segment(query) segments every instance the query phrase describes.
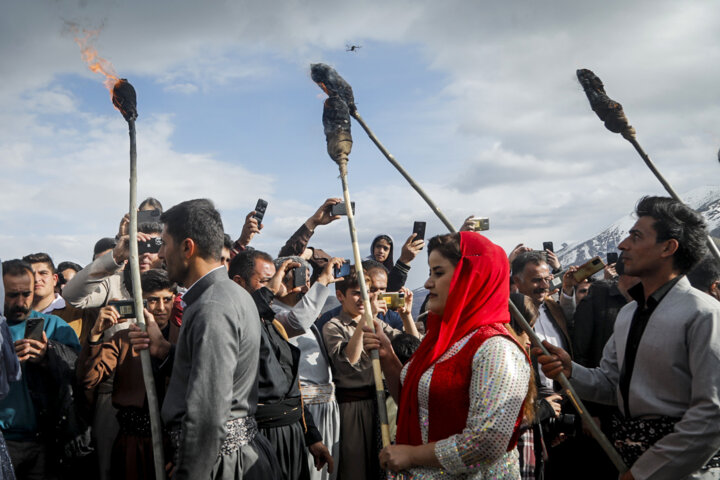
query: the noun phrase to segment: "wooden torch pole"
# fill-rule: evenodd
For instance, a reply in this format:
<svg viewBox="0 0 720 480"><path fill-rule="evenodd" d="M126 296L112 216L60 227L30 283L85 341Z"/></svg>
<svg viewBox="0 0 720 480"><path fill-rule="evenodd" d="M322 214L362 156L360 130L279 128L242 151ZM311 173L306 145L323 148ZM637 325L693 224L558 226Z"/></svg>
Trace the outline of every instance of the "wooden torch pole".
<svg viewBox="0 0 720 480"><path fill-rule="evenodd" d="M355 264L364 307L363 317L366 324L372 331L375 331L371 307L366 283L362 266L362 258L360 252L352 209L347 179L347 158L336 160L339 167L342 184L344 201L347 207L347 216ZM377 403L381 429L382 443L383 447L390 445L389 422L386 407L385 398L385 392L378 350L374 349L369 352L371 360L376 390ZM358 324L357 328L361 328Z"/></svg>
<svg viewBox="0 0 720 480"><path fill-rule="evenodd" d="M129 206L130 221L129 226L129 265L131 270L132 286L132 293L136 315L137 324L142 331L146 331L146 324L144 318L142 292L140 278L137 233L137 161L135 119L128 120L130 140L130 183ZM155 478L159 480L165 478L163 441L157 394L153 375L149 350L145 349L140 351L143 376L148 403L151 425Z"/></svg>

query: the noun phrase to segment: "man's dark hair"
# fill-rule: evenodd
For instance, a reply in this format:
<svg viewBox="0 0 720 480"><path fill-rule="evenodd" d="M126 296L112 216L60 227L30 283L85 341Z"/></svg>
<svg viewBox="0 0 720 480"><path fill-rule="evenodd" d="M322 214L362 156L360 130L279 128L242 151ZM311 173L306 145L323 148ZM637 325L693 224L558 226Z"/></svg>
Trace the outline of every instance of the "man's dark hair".
<svg viewBox="0 0 720 480"><path fill-rule="evenodd" d="M166 231L178 245L188 238L194 241L198 249L198 253L201 258L219 261L221 257L224 234L224 230L220 214L215 208L213 203L207 199L194 199L177 204L161 215L160 220L165 226Z"/></svg>
<svg viewBox="0 0 720 480"><path fill-rule="evenodd" d="M145 222L138 225L138 232L148 234L158 234L158 235L162 234L163 225L158 222Z"/></svg>
<svg viewBox="0 0 720 480"><path fill-rule="evenodd" d="M152 209L159 210L162 214L163 210L162 205L160 201L153 197L148 197L139 204L138 210L142 210L147 207L151 207L148 209Z"/></svg>
<svg viewBox="0 0 720 480"><path fill-rule="evenodd" d="M362 266L365 271L370 272L374 270L383 270L386 275L390 274L387 268L383 263L373 259L367 259L362 262Z"/></svg>
<svg viewBox="0 0 720 480"><path fill-rule="evenodd" d="M511 268L512 275L519 275L523 273L527 264L532 263L536 265L540 265L547 263L546 258L543 252L535 251L531 251L529 252L524 252L520 254L514 259L512 263Z"/></svg>
<svg viewBox="0 0 720 480"><path fill-rule="evenodd" d="M40 252L38 253L30 254L23 257L22 260L30 264L40 263L44 263L49 265L50 269L53 274L57 273L54 263L50 256L46 253Z"/></svg>
<svg viewBox="0 0 720 480"><path fill-rule="evenodd" d="M27 272L34 280L34 273L31 265L27 262L23 260L19 259L13 259L2 262L2 270L3 276L24 276Z"/></svg>
<svg viewBox="0 0 720 480"><path fill-rule="evenodd" d="M455 266L457 265L462 257L462 254L460 246L460 236L458 232L453 234L438 235L431 238L428 243L428 256L432 252L436 250L444 257L447 259Z"/></svg>
<svg viewBox="0 0 720 480"><path fill-rule="evenodd" d="M226 233L224 234L223 243L223 247L229 250L232 250L233 246L233 242L231 236Z"/></svg>
<svg viewBox="0 0 720 480"><path fill-rule="evenodd" d="M407 333L402 333L394 337L391 343L394 352L403 365L407 363L418 348L421 342L419 339L414 336Z"/></svg>
<svg viewBox="0 0 720 480"><path fill-rule="evenodd" d="M261 259L271 263L273 263L273 258L267 253L257 250L246 250L239 253L232 259L228 268L228 274L231 279L237 275L241 277L246 284L248 284L253 274L256 259Z"/></svg>
<svg viewBox="0 0 720 480"><path fill-rule="evenodd" d="M151 269L141 273L141 284L142 292L146 294L163 290L169 290L176 293L177 286L176 283L170 280L167 271L160 269Z"/></svg>
<svg viewBox="0 0 720 480"><path fill-rule="evenodd" d="M104 237L97 241L94 246L93 253L93 258L100 253L114 248L117 243L115 239L110 237Z"/></svg>
<svg viewBox="0 0 720 480"><path fill-rule="evenodd" d="M673 256L673 268L682 274L686 273L706 255L707 228L704 220L701 215L682 203L668 197L653 197L647 196L640 199L636 207L636 217L650 216L655 220L653 227L656 233L656 242L660 243L672 239L678 240L678 248Z"/></svg>
<svg viewBox="0 0 720 480"><path fill-rule="evenodd" d="M82 266L74 262L68 261L64 261L60 263L59 263L57 267L57 271L61 272L67 269L71 269L75 271L76 273L81 271L83 268Z"/></svg>
<svg viewBox="0 0 720 480"><path fill-rule="evenodd" d="M699 263L687 273L687 277L692 286L704 292L709 293L713 283L720 281L720 266L713 255L706 255L700 263Z"/></svg>
<svg viewBox="0 0 720 480"><path fill-rule="evenodd" d="M358 286L359 282L358 273L354 265L351 265L349 274L343 277L343 280L335 283L335 289L340 292L344 295L349 288Z"/></svg>

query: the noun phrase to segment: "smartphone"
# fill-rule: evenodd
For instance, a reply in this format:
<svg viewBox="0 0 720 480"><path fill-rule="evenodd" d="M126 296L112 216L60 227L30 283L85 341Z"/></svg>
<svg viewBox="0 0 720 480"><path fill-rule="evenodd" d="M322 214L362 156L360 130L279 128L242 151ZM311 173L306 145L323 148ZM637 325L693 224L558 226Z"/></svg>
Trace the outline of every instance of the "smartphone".
<svg viewBox="0 0 720 480"><path fill-rule="evenodd" d="M341 203L334 204L331 208L330 213L332 216L341 215L347 215L347 211L345 202L341 202ZM351 204L353 215L355 214L355 203L354 200Z"/></svg>
<svg viewBox="0 0 720 480"><path fill-rule="evenodd" d="M293 269L293 287L301 287L306 285L307 281L307 269L304 265Z"/></svg>
<svg viewBox="0 0 720 480"><path fill-rule="evenodd" d="M617 263L619 256L617 252L608 252L606 257L608 265Z"/></svg>
<svg viewBox="0 0 720 480"><path fill-rule="evenodd" d="M576 282L581 282L604 268L605 266L600 257L596 256L581 266L579 268L573 275Z"/></svg>
<svg viewBox="0 0 720 480"><path fill-rule="evenodd" d="M43 337L44 325L44 318L40 317L33 317L26 320L24 339L31 339L39 341L42 341Z"/></svg>
<svg viewBox="0 0 720 480"><path fill-rule="evenodd" d="M415 221L413 227L413 231L416 235L417 236L413 239L416 240L424 240L425 236L426 224L426 222L419 221Z"/></svg>
<svg viewBox="0 0 720 480"><path fill-rule="evenodd" d="M258 199L257 203L254 210L256 212L253 216L253 218L257 219L258 224L262 223L265 213L267 208L268 202L262 199Z"/></svg>
<svg viewBox="0 0 720 480"><path fill-rule="evenodd" d="M162 245L162 239L159 237L152 237L146 242L138 241L138 254L141 255L145 253L158 253Z"/></svg>
<svg viewBox="0 0 720 480"><path fill-rule="evenodd" d="M119 300L109 301L108 305L112 306L116 309L119 314L119 318L123 319L130 318L136 318L135 309L135 303L132 299L130 300ZM143 304L144 308L147 308L147 300L143 300Z"/></svg>
<svg viewBox="0 0 720 480"><path fill-rule="evenodd" d="M160 223L161 210L156 209L150 210L137 211L137 221L138 225L146 223Z"/></svg>
<svg viewBox="0 0 720 480"><path fill-rule="evenodd" d="M550 252L554 252L554 249L553 242L543 242L543 250L549 250Z"/></svg>
<svg viewBox="0 0 720 480"><path fill-rule="evenodd" d="M562 277L564 273L565 272L560 272L558 275L554 276L550 283L549 291L551 292L555 290L560 288L562 285Z"/></svg>
<svg viewBox="0 0 720 480"><path fill-rule="evenodd" d="M489 230L489 218L485 217L474 217L469 220L474 223L473 231L484 231Z"/></svg>
<svg viewBox="0 0 720 480"><path fill-rule="evenodd" d="M350 260L348 259L344 259L342 265L339 267L335 267L334 270L334 278L339 278L344 277L350 275Z"/></svg>
<svg viewBox="0 0 720 480"><path fill-rule="evenodd" d="M405 308L405 292L386 292L381 295L381 297L386 303L389 309Z"/></svg>

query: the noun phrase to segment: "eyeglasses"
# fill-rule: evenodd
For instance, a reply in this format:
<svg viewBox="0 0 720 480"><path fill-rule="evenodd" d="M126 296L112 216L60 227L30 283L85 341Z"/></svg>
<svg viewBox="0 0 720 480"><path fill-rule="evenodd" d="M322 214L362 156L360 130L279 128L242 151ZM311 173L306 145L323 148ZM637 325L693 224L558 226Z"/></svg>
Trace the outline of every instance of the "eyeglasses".
<svg viewBox="0 0 720 480"><path fill-rule="evenodd" d="M21 292L6 292L6 296L9 298L13 299L18 297L22 295L23 297L27 298L31 296L33 292L31 291L25 291Z"/></svg>

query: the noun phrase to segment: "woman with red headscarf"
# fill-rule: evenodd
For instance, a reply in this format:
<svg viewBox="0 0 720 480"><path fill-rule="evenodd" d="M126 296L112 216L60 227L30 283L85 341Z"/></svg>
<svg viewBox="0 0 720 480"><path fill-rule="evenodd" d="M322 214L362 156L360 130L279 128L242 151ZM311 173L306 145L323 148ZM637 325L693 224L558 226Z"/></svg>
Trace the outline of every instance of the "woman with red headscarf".
<svg viewBox="0 0 720 480"><path fill-rule="evenodd" d="M430 275L424 286L429 290L427 332L422 343L407 365L403 368L381 331L377 334L365 333L365 349L378 348L384 373L391 393L399 402L398 413L397 444L384 448L380 454L380 462L391 478L444 478L482 479L487 478L520 478L515 445L524 410L531 375L529 360L523 349L505 327L509 320L509 266L505 251L474 231L433 237L428 244Z"/></svg>

